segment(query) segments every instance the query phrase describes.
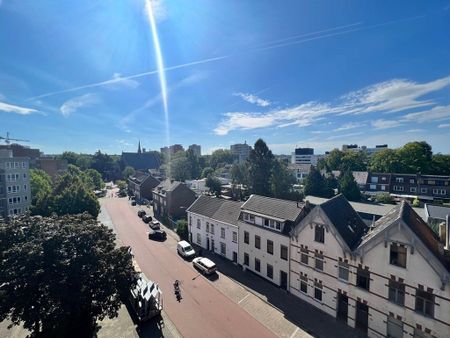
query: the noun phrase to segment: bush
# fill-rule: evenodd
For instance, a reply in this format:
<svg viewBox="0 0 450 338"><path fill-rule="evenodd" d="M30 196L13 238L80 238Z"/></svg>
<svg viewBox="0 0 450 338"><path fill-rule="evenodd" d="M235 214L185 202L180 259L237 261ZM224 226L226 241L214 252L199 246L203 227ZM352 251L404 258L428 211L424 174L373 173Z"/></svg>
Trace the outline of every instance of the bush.
<svg viewBox="0 0 450 338"><path fill-rule="evenodd" d="M395 204L394 198L388 193L383 193L375 196L375 200L379 203L391 204Z"/></svg>
<svg viewBox="0 0 450 338"><path fill-rule="evenodd" d="M189 236L188 225L187 220L183 219L176 221L176 231L178 235L179 235L181 240L185 240L187 241L189 240Z"/></svg>
<svg viewBox="0 0 450 338"><path fill-rule="evenodd" d="M416 198L415 198L412 203L412 206L415 207L419 207L420 205L420 201Z"/></svg>

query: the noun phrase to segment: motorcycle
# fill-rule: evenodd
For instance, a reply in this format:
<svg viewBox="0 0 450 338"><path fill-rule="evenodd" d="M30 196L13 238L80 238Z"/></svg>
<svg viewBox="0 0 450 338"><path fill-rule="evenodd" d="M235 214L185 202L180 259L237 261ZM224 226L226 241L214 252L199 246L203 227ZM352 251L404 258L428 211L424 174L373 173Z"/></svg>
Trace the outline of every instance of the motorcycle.
<svg viewBox="0 0 450 338"><path fill-rule="evenodd" d="M176 279L173 285L174 285L174 292L176 296L177 301L180 302L180 301L182 297L181 298L180 282L177 280Z"/></svg>

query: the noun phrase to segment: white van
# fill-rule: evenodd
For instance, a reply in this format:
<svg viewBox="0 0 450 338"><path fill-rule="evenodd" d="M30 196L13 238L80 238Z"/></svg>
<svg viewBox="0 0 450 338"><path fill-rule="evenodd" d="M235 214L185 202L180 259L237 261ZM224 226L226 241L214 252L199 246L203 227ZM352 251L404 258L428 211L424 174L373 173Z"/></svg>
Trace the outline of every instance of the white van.
<svg viewBox="0 0 450 338"><path fill-rule="evenodd" d="M186 240L185 242L184 240L177 243L177 250L178 254L185 258L191 258L195 256L195 252L191 245Z"/></svg>

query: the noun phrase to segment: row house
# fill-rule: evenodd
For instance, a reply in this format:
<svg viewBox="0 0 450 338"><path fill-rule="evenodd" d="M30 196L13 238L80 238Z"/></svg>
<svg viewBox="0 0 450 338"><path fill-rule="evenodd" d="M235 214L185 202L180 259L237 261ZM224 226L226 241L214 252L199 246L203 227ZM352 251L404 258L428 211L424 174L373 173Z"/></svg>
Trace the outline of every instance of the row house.
<svg viewBox="0 0 450 338"><path fill-rule="evenodd" d="M187 187L185 183L168 179L166 179L158 185L152 190L153 204L153 209L156 217L161 217L166 216L174 220L186 217L186 211L191 204L195 201L196 197L195 193Z"/></svg>
<svg viewBox="0 0 450 338"><path fill-rule="evenodd" d="M448 222L441 235L445 242L445 246L438 237L405 201L398 205L368 228L348 202L341 194L317 206L295 226L291 233L290 262L290 292L296 296L366 334L370 337L450 337L450 263Z"/></svg>
<svg viewBox="0 0 450 338"><path fill-rule="evenodd" d="M161 183L159 180L148 173L137 171L134 175L130 176L127 181L128 185L128 190L129 194L135 196L136 200L141 202L145 199L150 200L153 198L152 190Z"/></svg>
<svg viewBox="0 0 450 338"><path fill-rule="evenodd" d="M239 264L258 275L285 289L289 289L289 275L290 271L289 266L290 234L293 227L306 215L309 210L309 204L272 198L256 195L251 195L247 201L242 205L238 223L239 234L238 238L239 244Z"/></svg>
<svg viewBox="0 0 450 338"><path fill-rule="evenodd" d="M190 241L196 244L204 249L220 255L236 263L238 259L238 220L241 210L242 202L237 202L209 196L201 195L187 210Z"/></svg>

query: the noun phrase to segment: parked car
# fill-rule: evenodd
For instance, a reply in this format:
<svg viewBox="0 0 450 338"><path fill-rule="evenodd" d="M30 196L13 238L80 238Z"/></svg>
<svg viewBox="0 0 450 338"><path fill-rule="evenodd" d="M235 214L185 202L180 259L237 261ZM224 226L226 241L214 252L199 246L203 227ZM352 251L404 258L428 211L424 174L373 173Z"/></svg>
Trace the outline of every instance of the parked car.
<svg viewBox="0 0 450 338"><path fill-rule="evenodd" d="M138 211L137 214L140 218L144 218L142 217L146 215L146 211L141 209L141 210Z"/></svg>
<svg viewBox="0 0 450 338"><path fill-rule="evenodd" d="M134 200L132 200L131 204L132 206L136 206L136 201Z"/></svg>
<svg viewBox="0 0 450 338"><path fill-rule="evenodd" d="M152 221L152 217L149 215L144 215L142 218L142 220L145 222L143 223L148 223Z"/></svg>
<svg viewBox="0 0 450 338"><path fill-rule="evenodd" d="M207 258L203 257L197 257L193 259L193 266L197 269L203 274L208 275L210 275L216 272L217 268L214 262Z"/></svg>
<svg viewBox="0 0 450 338"><path fill-rule="evenodd" d="M156 230L157 230L161 229L160 224L157 220L153 220L149 225L151 229Z"/></svg>
<svg viewBox="0 0 450 338"><path fill-rule="evenodd" d="M167 235L165 231L161 229L157 229L157 230L150 229L150 230L148 233L148 237L149 239L158 240L162 240L162 241L166 239L167 237Z"/></svg>
<svg viewBox="0 0 450 338"><path fill-rule="evenodd" d="M191 245L186 240L185 242L184 240L177 243L177 250L178 254L187 259L195 257L195 252Z"/></svg>

